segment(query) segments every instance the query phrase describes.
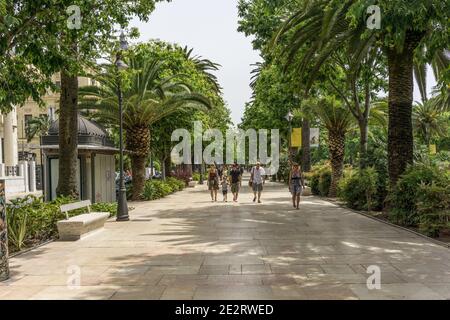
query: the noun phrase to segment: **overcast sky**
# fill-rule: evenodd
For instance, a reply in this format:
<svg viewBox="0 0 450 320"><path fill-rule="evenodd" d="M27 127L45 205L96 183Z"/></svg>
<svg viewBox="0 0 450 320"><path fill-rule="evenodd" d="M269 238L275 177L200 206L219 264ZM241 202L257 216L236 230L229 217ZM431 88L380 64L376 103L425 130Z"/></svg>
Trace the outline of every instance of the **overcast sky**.
<svg viewBox="0 0 450 320"><path fill-rule="evenodd" d="M250 98L252 93L249 87L250 79L251 64L261 60L258 52L252 49L251 40L241 33L237 32L238 23L237 10L237 0L174 0L170 3L162 3L158 4L148 23L143 23L136 19L132 25L139 28L141 35L140 41L145 41L156 38L170 42L175 42L184 47L185 45L194 48L194 53L221 64L222 68L217 74L224 91L224 96L227 103L232 112L232 119L235 124L240 122L245 104Z"/></svg>
<svg viewBox="0 0 450 320"><path fill-rule="evenodd" d="M251 64L261 60L258 52L252 49L251 40L241 33L237 32L238 23L237 8L237 0L174 0L170 3L162 3L158 4L148 23L142 23L137 19L131 24L139 28L141 35L140 41L146 41L150 39L159 39L194 48L195 53L223 65L217 75L224 90L224 96L227 103L232 112L232 119L235 124L240 123L245 104L250 98L252 93L249 87L252 68ZM435 83L433 77L429 73L429 91ZM419 92L416 87L414 100L420 100Z"/></svg>

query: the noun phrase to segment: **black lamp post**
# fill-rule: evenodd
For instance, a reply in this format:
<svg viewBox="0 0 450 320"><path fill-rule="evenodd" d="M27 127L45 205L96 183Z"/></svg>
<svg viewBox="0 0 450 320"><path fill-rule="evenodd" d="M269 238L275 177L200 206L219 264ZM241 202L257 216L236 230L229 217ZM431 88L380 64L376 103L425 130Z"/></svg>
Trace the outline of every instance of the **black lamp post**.
<svg viewBox="0 0 450 320"><path fill-rule="evenodd" d="M119 163L120 170L119 189L118 200L117 217L116 221L128 221L129 219L126 189L124 178L124 160L123 131L123 97L121 85L121 78L119 73L117 86L118 86L119 119L119 140L120 156ZM122 52L128 49L128 44L125 37L124 33L121 33L120 38L120 49L117 54L115 64L118 70L124 70L128 67L122 59Z"/></svg>
<svg viewBox="0 0 450 320"><path fill-rule="evenodd" d="M293 111L289 111L285 118L288 121L289 125L289 137L288 152L289 160L291 163L292 165L292 157L291 153L292 143L292 121L294 117L294 116L292 112Z"/></svg>

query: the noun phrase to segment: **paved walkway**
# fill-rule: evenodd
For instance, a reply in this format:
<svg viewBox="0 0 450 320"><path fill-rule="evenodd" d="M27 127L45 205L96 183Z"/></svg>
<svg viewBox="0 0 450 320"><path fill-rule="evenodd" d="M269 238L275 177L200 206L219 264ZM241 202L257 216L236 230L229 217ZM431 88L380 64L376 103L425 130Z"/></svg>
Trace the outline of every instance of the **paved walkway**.
<svg viewBox="0 0 450 320"><path fill-rule="evenodd" d="M0 285L0 299L450 299L450 250L407 232L367 218L314 197L305 197L300 211L292 210L286 187L279 184L268 184L262 205L254 204L246 186L239 203L211 203L204 185L153 202L133 204L132 221L123 223L108 222L104 230L75 243L53 242L30 252L11 259L12 279ZM371 264L381 267L381 290L368 290L366 284L367 277L366 270ZM81 272L81 286L67 286L76 283L76 272Z"/></svg>

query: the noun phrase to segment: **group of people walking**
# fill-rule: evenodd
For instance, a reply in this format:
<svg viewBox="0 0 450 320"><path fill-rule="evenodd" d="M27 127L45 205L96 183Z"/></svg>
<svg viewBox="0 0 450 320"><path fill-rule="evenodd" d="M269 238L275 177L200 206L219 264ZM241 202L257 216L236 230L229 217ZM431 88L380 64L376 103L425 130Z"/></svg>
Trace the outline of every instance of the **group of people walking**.
<svg viewBox="0 0 450 320"><path fill-rule="evenodd" d="M230 189L233 196L233 202L238 202L239 194L242 187L242 178L245 170L235 162L229 170L227 164L217 169L216 165L211 165L208 171L208 188L211 194L211 198L212 202L217 202L217 195L220 188L221 188L224 202L228 202L228 193ZM265 177L266 173L259 162L251 170L251 175L249 185L253 190L254 194L253 202L261 203L261 195L263 190L263 186L265 182Z"/></svg>
<svg viewBox="0 0 450 320"><path fill-rule="evenodd" d="M212 202L217 202L217 197L219 189L222 189L223 199L224 202L228 202L228 193L230 189L233 196L233 202L238 202L239 193L242 186L242 178L244 171L235 161L230 170L226 164L218 168L216 165L211 165L208 171L208 188L210 192ZM293 162L289 175L289 190L292 196L292 203L295 209L299 210L300 199L302 192L305 187L304 178L299 164ZM261 203L261 196L263 191L266 178L266 172L259 162L250 170L250 176L249 185L252 189L254 197L253 202Z"/></svg>

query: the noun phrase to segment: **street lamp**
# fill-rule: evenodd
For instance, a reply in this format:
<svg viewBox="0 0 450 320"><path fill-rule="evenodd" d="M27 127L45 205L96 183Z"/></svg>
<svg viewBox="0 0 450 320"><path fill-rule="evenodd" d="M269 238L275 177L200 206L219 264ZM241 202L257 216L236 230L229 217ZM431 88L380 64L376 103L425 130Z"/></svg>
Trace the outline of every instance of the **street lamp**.
<svg viewBox="0 0 450 320"><path fill-rule="evenodd" d="M285 117L289 124L289 135L288 154L289 160L292 164L291 146L292 148L292 121L294 117L294 116L291 110L290 109L288 113Z"/></svg>
<svg viewBox="0 0 450 320"><path fill-rule="evenodd" d="M120 154L119 165L120 169L119 188L118 201L117 216L116 221L128 221L129 219L126 189L124 178L124 157L123 134L123 97L121 85L121 78L119 73L118 78L117 86L118 92L119 114L119 142ZM122 59L122 52L128 49L128 44L125 37L123 31L120 36L120 50L117 52L115 65L119 71L124 70L128 67Z"/></svg>

